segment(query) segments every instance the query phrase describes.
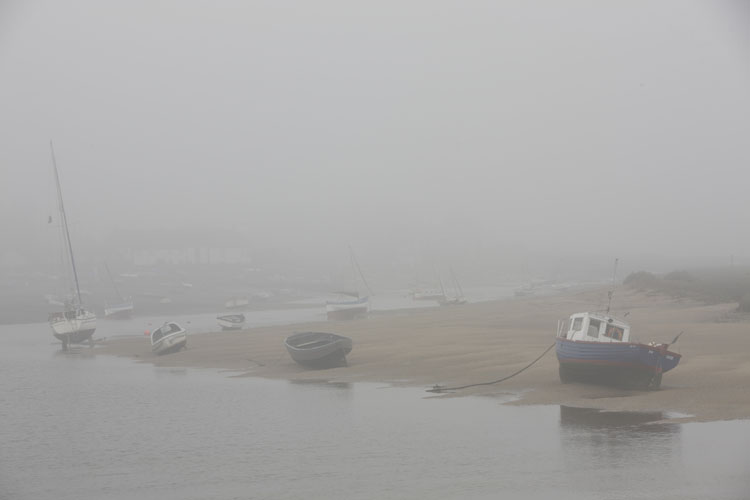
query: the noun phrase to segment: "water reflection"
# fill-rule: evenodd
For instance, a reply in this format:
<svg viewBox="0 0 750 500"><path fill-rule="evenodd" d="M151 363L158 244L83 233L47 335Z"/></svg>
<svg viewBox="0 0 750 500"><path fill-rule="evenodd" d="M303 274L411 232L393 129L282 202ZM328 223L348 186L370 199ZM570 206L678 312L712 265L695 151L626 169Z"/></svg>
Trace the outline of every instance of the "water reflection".
<svg viewBox="0 0 750 500"><path fill-rule="evenodd" d="M289 383L293 385L299 385L303 386L305 385L318 387L326 389L351 390L352 388L352 384L347 382L340 382L330 381L323 379L299 379L295 380L290 380Z"/></svg>
<svg viewBox="0 0 750 500"><path fill-rule="evenodd" d="M662 412L623 412L601 411L596 409L571 407L560 405L560 440L563 453L566 458L564 462L566 472L579 481L583 481L587 471L596 471L604 477L609 477L624 481L632 475L653 478L653 469L667 470L672 468L682 453L681 428L679 424L663 423L665 416ZM590 484L592 494L605 496L608 487L599 484Z"/></svg>
<svg viewBox="0 0 750 500"><path fill-rule="evenodd" d="M620 431L627 427L629 431L648 432L673 432L680 427L674 424L664 422L668 417L661 411L649 412L630 412L604 411L592 408L583 408L560 405L560 424L563 429L600 430Z"/></svg>
<svg viewBox="0 0 750 500"><path fill-rule="evenodd" d="M91 359L95 357L95 349L90 347L86 345L74 345L65 350L61 348L53 352L53 356L58 357L62 359Z"/></svg>
<svg viewBox="0 0 750 500"><path fill-rule="evenodd" d="M160 378L164 378L178 376L184 377L188 375L188 369L183 367L156 367L155 370L156 377Z"/></svg>

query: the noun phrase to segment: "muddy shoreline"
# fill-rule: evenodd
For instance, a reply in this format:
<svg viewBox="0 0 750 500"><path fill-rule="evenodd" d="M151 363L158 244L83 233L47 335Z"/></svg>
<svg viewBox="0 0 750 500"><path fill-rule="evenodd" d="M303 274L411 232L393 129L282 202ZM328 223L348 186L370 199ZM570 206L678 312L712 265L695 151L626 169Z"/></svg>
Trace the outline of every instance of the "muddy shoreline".
<svg viewBox="0 0 750 500"><path fill-rule="evenodd" d="M106 355L122 356L157 365L217 369L242 375L293 380L325 380L333 382L376 382L402 386L458 386L496 380L524 368L553 343L557 321L573 313L601 309L606 300L606 289L557 295L472 304L453 308L406 311L347 322L323 322L249 329L236 332L190 332L187 350L159 358L151 353L148 338L128 337L109 339L96 350ZM612 305L615 315L627 314L636 341L669 342L680 330L685 332L672 349L684 355L678 367L664 375L660 391L639 391L583 384L561 384L557 375L558 365L553 349L528 370L497 385L474 387L437 397L459 397L469 395L498 396L519 395L512 404L559 404L615 411L653 411L674 412L680 421L706 421L750 418L750 361L745 353L750 352L750 317L733 314L736 304L706 305L691 301L681 301L657 295L620 291ZM354 348L348 358L349 366L322 370L307 370L292 362L282 342L291 333L308 330L329 331L353 338Z"/></svg>

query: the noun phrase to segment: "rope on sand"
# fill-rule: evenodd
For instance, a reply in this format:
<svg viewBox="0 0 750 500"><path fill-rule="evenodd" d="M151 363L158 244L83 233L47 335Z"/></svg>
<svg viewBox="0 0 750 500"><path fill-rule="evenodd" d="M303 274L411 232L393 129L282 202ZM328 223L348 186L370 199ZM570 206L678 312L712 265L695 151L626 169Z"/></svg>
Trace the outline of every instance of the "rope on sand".
<svg viewBox="0 0 750 500"><path fill-rule="evenodd" d="M477 386L493 385L509 379L521 373L536 363L554 347L556 343L553 343L539 356L529 364L521 369L510 375L494 381L488 382L477 383L456 387L447 388L437 384L430 389L425 390L428 392L437 393L442 393L450 391L455 391Z"/></svg>

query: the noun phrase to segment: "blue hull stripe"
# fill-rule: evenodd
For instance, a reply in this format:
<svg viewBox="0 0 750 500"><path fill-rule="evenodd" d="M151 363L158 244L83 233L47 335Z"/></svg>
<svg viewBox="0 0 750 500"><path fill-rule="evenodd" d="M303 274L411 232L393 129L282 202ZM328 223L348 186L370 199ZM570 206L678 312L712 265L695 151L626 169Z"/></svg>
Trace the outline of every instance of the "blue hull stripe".
<svg viewBox="0 0 750 500"><path fill-rule="evenodd" d="M669 351L661 348L643 344L614 342L610 343L575 341L556 338L556 350L558 361L563 364L613 366L625 367L643 370L655 373L666 372L675 367L679 362L681 355Z"/></svg>

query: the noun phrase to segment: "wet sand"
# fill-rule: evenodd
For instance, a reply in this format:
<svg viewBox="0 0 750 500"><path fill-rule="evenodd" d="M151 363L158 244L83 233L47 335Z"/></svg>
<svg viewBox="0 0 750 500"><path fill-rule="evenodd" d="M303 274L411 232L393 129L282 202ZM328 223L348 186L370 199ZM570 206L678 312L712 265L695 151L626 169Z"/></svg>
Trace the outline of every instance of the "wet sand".
<svg viewBox="0 0 750 500"><path fill-rule="evenodd" d="M161 357L152 355L147 337L126 337L107 340L97 351L106 354L129 357L160 366L198 367L231 371L240 375L297 380L325 380L335 382L367 381L407 386L456 386L497 380L526 366L553 343L557 321L575 312L600 310L607 306L605 289L551 296L482 303L438 309L428 309L380 315L357 321L325 322L258 328L234 332L190 333L187 350ZM499 396L520 395L512 404L561 404L618 411L665 411L683 414L682 421L750 419L750 316L733 314L736 304L709 305L634 292L618 291L611 311L620 317L627 312L635 340L669 342L681 331L685 332L671 350L684 355L678 367L664 375L660 391L638 391L576 383L562 385L558 378L558 363L553 349L536 364L515 377L495 385L475 387L452 393L446 397L470 395ZM292 362L282 342L291 333L308 330L327 331L352 337L355 348L348 357L349 366L322 370L307 370Z"/></svg>

